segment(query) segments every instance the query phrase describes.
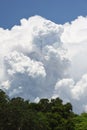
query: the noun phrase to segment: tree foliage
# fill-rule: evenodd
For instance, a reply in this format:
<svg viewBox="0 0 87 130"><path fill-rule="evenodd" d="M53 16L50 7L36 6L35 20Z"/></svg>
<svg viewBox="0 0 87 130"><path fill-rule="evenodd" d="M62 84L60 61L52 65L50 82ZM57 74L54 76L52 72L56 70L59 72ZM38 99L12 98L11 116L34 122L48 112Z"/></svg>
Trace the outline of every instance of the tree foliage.
<svg viewBox="0 0 87 130"><path fill-rule="evenodd" d="M76 115L72 110L72 105L69 103L63 104L63 101L59 98L49 100L47 99L41 99L38 103L27 101L20 97L18 97L10 99L9 98L6 94L6 93L1 90L0 91L0 130L86 130L87 128L87 114L85 113L84 113L80 115Z"/></svg>

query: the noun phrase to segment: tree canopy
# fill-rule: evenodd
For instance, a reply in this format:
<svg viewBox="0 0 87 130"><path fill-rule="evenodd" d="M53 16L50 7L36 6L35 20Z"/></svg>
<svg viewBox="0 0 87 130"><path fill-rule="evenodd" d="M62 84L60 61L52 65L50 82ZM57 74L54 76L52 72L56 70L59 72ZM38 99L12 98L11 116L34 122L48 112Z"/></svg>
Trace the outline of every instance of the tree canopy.
<svg viewBox="0 0 87 130"><path fill-rule="evenodd" d="M87 126L87 114L85 113L81 115L77 115L73 112L71 103L69 103L63 104L63 102L60 98L52 99L51 100L44 98L46 99L41 99L38 103L27 101L20 97L18 97L10 99L6 94L6 93L1 90L0 91L0 130L86 130Z"/></svg>

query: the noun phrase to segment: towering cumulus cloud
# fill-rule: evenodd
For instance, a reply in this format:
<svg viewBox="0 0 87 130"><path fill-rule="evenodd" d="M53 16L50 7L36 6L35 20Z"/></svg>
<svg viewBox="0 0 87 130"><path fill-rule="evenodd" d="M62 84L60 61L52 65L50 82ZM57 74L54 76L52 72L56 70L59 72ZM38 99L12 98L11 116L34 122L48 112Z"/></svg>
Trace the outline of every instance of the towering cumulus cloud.
<svg viewBox="0 0 87 130"><path fill-rule="evenodd" d="M86 91L87 89L87 73L86 75L87 69L86 55L87 51L87 35L86 37L87 31L87 18L85 17L80 17L71 23L67 23L63 25L58 25L54 23L39 16L33 16L35 17L30 17L28 20L24 19L21 20L21 24L19 26L15 26L10 30L5 30L2 28L0 28L0 88L6 91L9 96L12 97L16 96L20 96L26 99L29 99L33 101L37 101L40 98L46 97L47 98L56 97L58 96L63 99L64 102L70 101L73 105L74 111L78 112L79 108L79 112L86 111L87 109L86 97L87 97Z"/></svg>

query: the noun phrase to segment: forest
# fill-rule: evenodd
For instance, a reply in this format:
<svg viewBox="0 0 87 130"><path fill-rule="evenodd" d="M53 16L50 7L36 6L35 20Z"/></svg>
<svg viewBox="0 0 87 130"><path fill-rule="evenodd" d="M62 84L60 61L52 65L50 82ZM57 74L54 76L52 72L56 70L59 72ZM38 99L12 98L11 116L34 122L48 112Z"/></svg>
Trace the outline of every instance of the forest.
<svg viewBox="0 0 87 130"><path fill-rule="evenodd" d="M83 113L79 115L73 112L73 109L71 103L67 102L69 103L64 104L62 100L59 97L55 99L50 99L50 100L45 98L40 100L38 103L32 102L31 102L28 100L24 100L23 98L19 97L17 97L10 99L3 90L0 89L0 130L87 130L87 113Z"/></svg>

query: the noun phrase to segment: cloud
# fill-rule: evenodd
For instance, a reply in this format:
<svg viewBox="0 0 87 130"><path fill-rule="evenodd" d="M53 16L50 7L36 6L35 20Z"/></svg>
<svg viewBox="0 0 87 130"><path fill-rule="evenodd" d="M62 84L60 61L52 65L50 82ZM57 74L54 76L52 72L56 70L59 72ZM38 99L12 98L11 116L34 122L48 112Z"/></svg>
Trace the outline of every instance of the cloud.
<svg viewBox="0 0 87 130"><path fill-rule="evenodd" d="M87 63L86 59L87 51L87 35L86 37L87 33L87 17L85 17L79 16L78 18L70 23L65 23L67 24L63 25L64 29L64 31L61 37L61 39L65 47L65 49L66 47L68 51L67 52L67 56L71 61L71 68L70 73L73 77L74 78L77 80L79 80L82 76L83 75L87 72Z"/></svg>
<svg viewBox="0 0 87 130"><path fill-rule="evenodd" d="M87 110L86 108L87 104L86 101L87 95L86 91L87 87L87 62L86 58L87 52L87 36L86 38L87 32L87 17L84 17L80 16L75 20L70 23L66 23L63 25L64 29L64 31L61 36L61 40L63 43L63 44L67 50L67 52L66 57L71 60L70 64L71 63L69 70L69 77L63 79L57 82L56 86L55 87L56 94L58 93L63 100L71 101L74 107L74 111L79 112L79 113L83 111ZM60 88L59 86L60 82L62 84Z"/></svg>
<svg viewBox="0 0 87 130"><path fill-rule="evenodd" d="M0 88L6 91L6 92L10 97L19 96L20 96L26 99L29 99L36 102L41 98L46 97L44 98L49 98L58 96L62 98L64 102L70 101L73 105L73 108L75 112L79 112L79 113L85 110L87 110L87 105L86 100L87 96L86 92L87 88L87 63L86 59L87 51L87 17L83 17L81 16L76 19L70 23L65 23L64 25L60 25L56 24L51 21L41 17L42 16L34 16L27 19L23 18L20 22L20 26L13 26L11 30L5 30L2 28L0 28Z"/></svg>
<svg viewBox="0 0 87 130"><path fill-rule="evenodd" d="M77 82L75 84L75 81L71 79L67 79L67 78L61 80L56 83L54 93L53 99L54 98L58 96L62 98L64 102L72 102L72 103L74 107L74 111L77 113L79 113L83 110L87 111L86 110L87 106L86 98L87 100L87 92L86 94L87 90L87 74L85 75L83 75L81 79Z"/></svg>
<svg viewBox="0 0 87 130"><path fill-rule="evenodd" d="M26 56L21 53L19 53L15 51L13 53L12 51L10 55L9 53L9 55L5 57L4 62L5 62L8 75L11 75L12 76L17 73L24 74L25 73L29 76L34 77L32 78L40 76L45 77L46 76L46 72L45 71L42 63L38 61L31 60L30 58Z"/></svg>
<svg viewBox="0 0 87 130"><path fill-rule="evenodd" d="M1 56L0 54L1 64L1 76L0 80L1 88L5 90L10 97L19 96L26 98L24 99L36 100L42 97L46 97L51 98L53 93L54 87L57 80L67 75L67 71L69 64L69 59L64 57L65 52L61 41L60 37L63 31L63 27L43 18L39 16L35 16L28 19L23 19L21 20L21 24L19 26L15 26L10 30L5 30L1 28L0 30Z"/></svg>
<svg viewBox="0 0 87 130"><path fill-rule="evenodd" d="M9 89L10 85L10 81L8 80L3 82L2 82L1 86L6 89Z"/></svg>

